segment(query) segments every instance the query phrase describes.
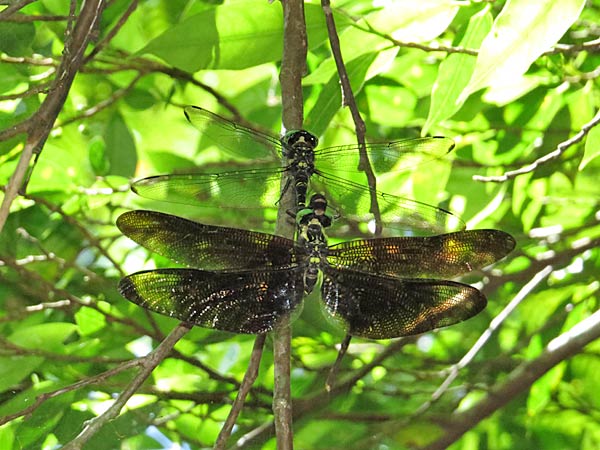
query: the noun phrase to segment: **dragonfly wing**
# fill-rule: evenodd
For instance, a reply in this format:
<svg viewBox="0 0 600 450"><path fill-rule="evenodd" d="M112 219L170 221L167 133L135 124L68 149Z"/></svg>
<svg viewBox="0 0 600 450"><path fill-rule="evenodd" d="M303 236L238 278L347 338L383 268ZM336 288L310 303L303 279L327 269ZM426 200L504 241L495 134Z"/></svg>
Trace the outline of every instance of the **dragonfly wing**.
<svg viewBox="0 0 600 450"><path fill-rule="evenodd" d="M198 173L163 175L148 177L135 181L132 185L132 190L140 196L151 199L202 207L243 209L271 207L275 205L280 196L280 181L284 168L278 165L264 166L257 169L215 173Z"/></svg>
<svg viewBox="0 0 600 450"><path fill-rule="evenodd" d="M475 315L485 308L487 300L478 290L468 285L452 281L423 279L402 279L384 276L379 276L352 270L339 270L329 267L324 270L322 289L322 300L329 315L351 335L374 339L385 339L418 334L457 323L465 320Z"/></svg>
<svg viewBox="0 0 600 450"><path fill-rule="evenodd" d="M484 229L463 231L435 236L421 237L401 237L351 241L331 246L327 257L330 264L338 268L348 268L406 278L420 278L455 277L490 265L504 257L515 248L515 240L511 235L499 230Z"/></svg>
<svg viewBox="0 0 600 450"><path fill-rule="evenodd" d="M259 334L271 331L281 319L296 310L301 303L304 289L301 269L297 267L283 270L257 270L242 272L208 272L190 269L167 269L139 272L123 278L119 284L119 291L128 300L149 310L200 326L210 328L238 333Z"/></svg>
<svg viewBox="0 0 600 450"><path fill-rule="evenodd" d="M195 127L212 143L232 155L239 156L256 160L270 160L272 161L280 159L282 152L282 148L280 140L275 137L259 131L244 127L211 112L196 106L187 106L184 111L187 119Z"/></svg>
<svg viewBox="0 0 600 450"><path fill-rule="evenodd" d="M329 202L330 208L340 217L337 221L338 227L331 230L331 234L341 236L346 235L380 236L377 232L377 222L381 223L381 235L386 236L411 235L428 235L445 233L464 229L466 225L460 218L449 211L432 205L370 189L366 185L362 185L348 181L332 175L316 172L311 179L311 191L325 195ZM373 211L372 204L373 198L377 203L379 214L379 221Z"/></svg>
<svg viewBox="0 0 600 450"><path fill-rule="evenodd" d="M136 210L123 213L117 220L117 225L121 232L142 246L174 261L206 270L236 269L289 266L295 258L293 241L279 236L240 229L214 226L202 224L169 214L144 210Z"/></svg>
<svg viewBox="0 0 600 450"><path fill-rule="evenodd" d="M455 148L455 143L451 138L436 136L400 140L386 143L372 143L366 144L365 150L373 169L376 173L399 172L410 171L421 165L434 161L444 159ZM321 148L315 151L317 168L326 171L333 171L356 172L360 170L358 166L359 158L359 148L357 144Z"/></svg>

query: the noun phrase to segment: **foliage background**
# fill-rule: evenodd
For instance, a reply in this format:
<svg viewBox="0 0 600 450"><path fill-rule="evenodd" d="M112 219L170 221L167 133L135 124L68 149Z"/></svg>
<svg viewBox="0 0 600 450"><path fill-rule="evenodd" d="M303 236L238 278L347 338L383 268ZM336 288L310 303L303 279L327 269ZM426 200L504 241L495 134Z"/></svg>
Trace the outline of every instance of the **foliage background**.
<svg viewBox="0 0 600 450"><path fill-rule="evenodd" d="M473 228L497 227L514 235L519 247L508 258L474 279L491 301L484 312L463 324L415 338L387 341L353 341L340 373L341 388L327 395L323 384L343 334L321 318L316 299L310 298L293 328L292 394L295 400L295 445L302 449L366 448L370 449L439 448L467 449L600 448L600 400L596 383L600 362L596 338L600 332L596 311L599 286L599 171L598 90L600 1L565 1L458 2L335 2L343 54L370 140L381 141L418 136L421 132L453 136L458 147L444 170L417 170L399 180L393 173L381 180L380 189L453 209ZM182 107L192 103L262 129L280 132L278 65L281 55L282 6L259 1L113 1L98 10L100 20L72 85L55 83L65 57L65 30L75 40L67 2L46 1L17 2L0 13L0 180L7 188L20 158L34 141L42 145L26 193L13 201L0 240L0 447L4 449L57 448L70 442L92 418L102 413L131 382L140 358L164 339L177 321L148 313L121 298L115 288L122 274L170 264L123 238L114 225L117 215L135 207L154 208L244 228L243 216L144 201L128 191L130 179L220 162L220 152L205 147L198 132L183 119ZM208 448L213 445L249 361L253 338L196 328L186 335L127 404L121 415L103 426L86 445L86 449ZM304 81L305 127L322 137L322 146L355 142L350 113L341 107L341 93L319 4L306 4L309 44L308 73ZM268 339L258 378L229 444L237 448L274 448L271 427L272 358ZM487 342L459 366L455 366L493 322L495 327ZM52 114L45 101L63 88L67 100ZM457 377L439 399L431 397L454 367ZM49 113L54 123L47 139L39 137ZM481 178L508 174L499 183Z"/></svg>

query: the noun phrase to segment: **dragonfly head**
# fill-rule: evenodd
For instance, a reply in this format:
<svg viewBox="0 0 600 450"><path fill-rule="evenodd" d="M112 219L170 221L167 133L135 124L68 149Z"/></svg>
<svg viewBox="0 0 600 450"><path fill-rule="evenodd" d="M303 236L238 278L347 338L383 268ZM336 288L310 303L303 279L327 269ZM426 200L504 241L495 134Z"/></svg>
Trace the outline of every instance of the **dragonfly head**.
<svg viewBox="0 0 600 450"><path fill-rule="evenodd" d="M318 138L311 133L305 130L290 130L283 136L282 141L285 144L292 147L308 147L312 149L316 148L318 144Z"/></svg>

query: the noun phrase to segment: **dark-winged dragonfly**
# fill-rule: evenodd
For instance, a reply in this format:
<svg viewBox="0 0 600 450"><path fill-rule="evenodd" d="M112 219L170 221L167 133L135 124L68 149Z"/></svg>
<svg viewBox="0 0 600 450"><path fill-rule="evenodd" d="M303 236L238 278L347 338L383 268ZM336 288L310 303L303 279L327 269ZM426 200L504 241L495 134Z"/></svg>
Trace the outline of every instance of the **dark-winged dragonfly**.
<svg viewBox="0 0 600 450"><path fill-rule="evenodd" d="M298 218L299 234L297 242L279 236L240 229L206 225L164 213L142 210L127 212L118 217L117 224L122 233L148 249L190 267L151 270L135 273L120 280L119 290L125 298L147 309L204 327L239 333L259 334L271 331L281 319L299 310L304 295L313 290L320 272L322 276L321 299L328 316L344 328L349 335L378 339L418 334L465 320L480 312L486 305L486 297L474 287L459 282L447 280L491 264L507 255L516 245L510 234L496 230L472 230L425 237L396 237L356 240L328 246L324 229L330 222L324 197L316 195Z"/></svg>
<svg viewBox="0 0 600 450"><path fill-rule="evenodd" d="M283 174L294 180L287 186L295 192L296 211L305 207L307 191L324 194L330 203L330 209L338 217L336 230L348 230L362 236L383 235L429 235L464 229L464 223L447 210L416 201L388 194L368 188L364 174L359 169L359 153L357 144L317 149L318 138L305 130L290 131L280 138L244 127L201 108L192 106L185 108L185 114L189 121L202 132L201 136L230 155L240 156L252 164L250 169L206 172L152 176L133 182L132 189L141 196L152 199L203 207L246 209L248 215L243 222L253 226L255 222L250 218L252 209L262 216L266 208L275 206L280 198L280 182ZM385 172L407 170L422 161L441 159L455 147L452 139L441 137L425 137L378 144L368 144L365 151L377 172ZM281 166L282 155L287 162Z"/></svg>

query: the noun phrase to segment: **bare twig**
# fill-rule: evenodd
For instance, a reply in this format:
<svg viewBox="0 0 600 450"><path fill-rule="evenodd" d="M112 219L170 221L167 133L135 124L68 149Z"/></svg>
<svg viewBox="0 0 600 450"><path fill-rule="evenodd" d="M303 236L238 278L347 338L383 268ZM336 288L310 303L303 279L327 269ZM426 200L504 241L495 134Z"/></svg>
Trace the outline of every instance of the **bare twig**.
<svg viewBox="0 0 600 450"><path fill-rule="evenodd" d="M22 23L43 22L54 22L65 21L73 18L69 16L53 15L30 15L18 14L14 14L2 20L8 22Z"/></svg>
<svg viewBox="0 0 600 450"><path fill-rule="evenodd" d="M377 201L376 182L376 178L370 163L366 150L366 139L365 141L366 127L364 121L361 116L357 105L355 99L343 59L334 19L329 0L322 0L321 4L325 15L329 39L333 56L335 61L342 88L342 102L349 107L355 126L355 130L359 147L360 161L359 166L365 173L370 192L371 206L371 211L375 220L375 235L381 234L382 230L381 216L379 206Z"/></svg>
<svg viewBox="0 0 600 450"><path fill-rule="evenodd" d="M123 97L134 88L137 83L143 76L140 72L128 85L114 92L107 98L101 101L95 105L83 111L77 115L66 119L55 126L57 127L62 127L70 124L90 117L96 114L110 106Z"/></svg>
<svg viewBox="0 0 600 450"><path fill-rule="evenodd" d="M247 370L238 391L238 393L225 422L220 432L213 450L219 450L224 449L227 441L231 434L231 432L242 409L245 399L258 375L258 371L266 337L266 334L256 336L253 349Z"/></svg>
<svg viewBox="0 0 600 450"><path fill-rule="evenodd" d="M123 363L120 365L103 373L90 377L86 377L85 379L60 389L42 394L37 397L35 402L26 408L10 415L0 418L0 426L13 420L19 417L25 416L33 412L45 401L63 394L69 392L97 383L113 376L135 366L141 365L141 358Z"/></svg>
<svg viewBox="0 0 600 450"><path fill-rule="evenodd" d="M190 329L188 325L181 323L160 344L156 349L143 359L140 371L125 390L124 389L114 403L101 415L86 423L85 427L79 435L63 447L64 450L78 450L82 449L84 444L93 436L110 420L116 418L129 399L133 396L150 375L154 369L171 351L176 342L184 336Z"/></svg>
<svg viewBox="0 0 600 450"><path fill-rule="evenodd" d="M63 57L51 90L36 113L26 121L27 140L16 168L7 186L0 210L0 233L5 223L11 206L19 190L26 185L26 178L28 171L32 170L53 126L56 119L63 106L74 78L82 63L84 52L100 19L104 4L104 0L89 0L84 3L72 33L68 33Z"/></svg>
<svg viewBox="0 0 600 450"><path fill-rule="evenodd" d="M94 49L87 55L83 63L86 64L92 60L103 48L105 48L116 35L124 25L129 17L134 12L138 5L138 0L133 0L129 5L127 9L119 19L117 23L107 34L102 40L98 42Z"/></svg>
<svg viewBox="0 0 600 450"><path fill-rule="evenodd" d="M552 271L552 266L547 266L539 272L525 285L521 289L515 296L511 302L492 320L487 328L477 341L458 363L451 366L448 370L449 374L443 382L431 396L429 400L415 410L412 416L417 416L423 413L443 395L458 376L460 370L468 365L485 344L491 337L494 332L503 322L508 316L541 282L549 276Z"/></svg>
<svg viewBox="0 0 600 450"><path fill-rule="evenodd" d="M306 66L307 38L303 0L289 0L282 2L284 18L284 33L283 52L280 79L282 94L282 119L284 127L288 130L301 128L303 120L303 101L301 79ZM289 321L286 317L274 330L274 375L273 410L278 450L291 450L293 446L291 385L291 330ZM288 182L287 177L282 177L281 184L283 195L279 205L277 221L276 234L292 238L296 227L288 221L287 211L295 206L294 190L283 188ZM285 154L281 164L286 164Z"/></svg>
<svg viewBox="0 0 600 450"><path fill-rule="evenodd" d="M18 11L27 5L36 1L37 0L19 0L13 2L6 8L0 12L0 21L4 21Z"/></svg>
<svg viewBox="0 0 600 450"><path fill-rule="evenodd" d="M518 395L528 390L532 384L557 364L581 352L585 346L596 339L600 338L600 311L597 311L551 341L546 347L542 354L534 360L526 362L513 371L506 381L498 385L480 402L473 407L465 411L449 417L449 421L445 423L446 434L421 450L440 450L445 449L455 442L465 433L491 414L504 406Z"/></svg>
<svg viewBox="0 0 600 450"><path fill-rule="evenodd" d="M591 121L582 126L581 130L571 138L560 143L555 150L534 161L534 162L516 170L506 172L502 175L498 176L473 176L473 180L485 182L504 182L515 177L532 172L541 166L559 157L569 148L577 143L581 142L585 136L589 133L589 131L600 123L600 109Z"/></svg>

